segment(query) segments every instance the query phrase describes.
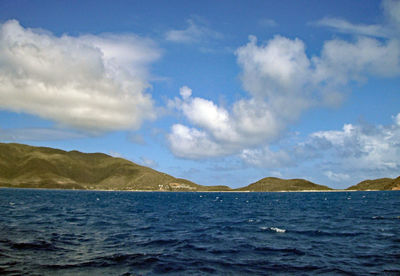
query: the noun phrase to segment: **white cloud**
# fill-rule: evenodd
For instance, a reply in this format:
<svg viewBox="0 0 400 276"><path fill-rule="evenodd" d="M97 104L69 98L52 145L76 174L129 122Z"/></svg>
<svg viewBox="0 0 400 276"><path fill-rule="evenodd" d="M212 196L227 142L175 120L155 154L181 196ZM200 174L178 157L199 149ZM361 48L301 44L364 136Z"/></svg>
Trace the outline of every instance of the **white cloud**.
<svg viewBox="0 0 400 276"><path fill-rule="evenodd" d="M170 148L177 156L189 158L193 157L197 158L233 154L237 153L247 148L276 141L289 125L300 118L304 111L314 106L323 105L337 105L341 100L344 94L343 89L350 81L362 81L370 75L385 77L392 77L400 74L400 46L398 41L394 39L383 42L369 38L360 38L353 42L348 42L337 39L325 42L321 56L315 56L310 58L306 55L304 43L298 39L292 39L276 36L265 44L258 45L255 37L250 37L250 42L237 50L237 60L243 71L241 77L244 89L249 92L250 98L239 100L233 104L231 109L224 108L209 100L192 96L192 90L188 87L182 87L180 91L182 99L175 99L170 106L182 111L183 115L198 129L193 128L184 134L187 139L190 133L196 136L188 139L197 143L182 143L181 149L172 139L183 140L179 136L183 132L175 132L169 136L169 142L175 145ZM193 154L197 150L189 146L198 146L201 132L201 145L207 144L219 149L212 153L204 151Z"/></svg>
<svg viewBox="0 0 400 276"><path fill-rule="evenodd" d="M345 33L357 35L387 38L399 37L400 25L400 1L396 0L383 0L381 4L384 16L385 21L381 24L354 24L343 19L339 18L324 18L318 21L314 24L318 26L327 27L331 28L336 31L341 33Z"/></svg>
<svg viewBox="0 0 400 276"><path fill-rule="evenodd" d="M192 96L192 91L188 86L180 89L181 98L170 102L170 107L180 110L192 127L181 126L172 128L169 140L173 153L180 157L193 158L202 158L241 153L242 158L255 165L263 163L275 168L284 164L289 165L294 164L285 152L265 150L259 152L251 150L258 146L263 146L276 142L293 122L297 121L306 110L318 106L337 106L345 97L349 83L366 81L370 77L395 77L400 75L400 43L393 31L387 32L387 39L377 39L372 37L360 36L360 34L372 34L388 27L383 25L355 25L342 20L324 19L319 24L359 34L353 41L346 41L338 38L324 42L320 55L307 56L305 43L298 38L290 39L278 35L263 43L258 43L256 37L250 36L250 42L236 50L237 61L242 70L241 79L243 87L248 93L247 97L236 101L231 107L220 106L210 100ZM305 147L298 147L291 153L314 158L318 151L306 151ZM398 2L387 1L385 5L394 7L388 16L390 22L396 21L397 16L396 9ZM326 139L320 139L321 146L333 142ZM261 161L257 161L259 156L267 156ZM345 135L349 130L345 129L341 135ZM203 148L199 152L195 147ZM313 147L308 143L307 147ZM203 150L208 147L209 151ZM214 152L210 153L211 148Z"/></svg>
<svg viewBox="0 0 400 276"><path fill-rule="evenodd" d="M315 65L315 74L314 81L318 83L328 82L330 86L345 85L352 80L362 80L371 75L385 77L393 77L400 74L400 44L398 40L393 39L383 42L370 38L362 37L353 42L349 42L337 39L325 42L322 52L321 57L314 57L313 61Z"/></svg>
<svg viewBox="0 0 400 276"><path fill-rule="evenodd" d="M180 93L181 97L185 100L189 98L192 94L192 90L188 87L186 86L184 86L180 88Z"/></svg>
<svg viewBox="0 0 400 276"><path fill-rule="evenodd" d="M350 175L341 173L335 173L331 171L326 171L324 174L330 179L333 181L338 182L348 181L350 179Z"/></svg>
<svg viewBox="0 0 400 276"><path fill-rule="evenodd" d="M253 96L248 99L242 99L235 102L230 110L217 105L212 101L196 97L191 97L192 91L187 87L182 87L180 91L182 99L177 99L169 105L179 109L191 123L199 129L184 128L188 131L182 132L182 126L178 128L172 128L172 134L168 136L172 150L177 156L191 158L198 158L231 154L240 152L243 148L271 141L279 137L280 133L285 129L288 123L297 119L302 110L310 106L311 98L302 95L310 65L310 61L305 54L304 44L298 39L292 40L277 36L265 45L258 46L253 36L248 44L238 49L237 54L239 63L243 69L242 81L245 88ZM206 151L197 151L194 147L200 147L199 144L214 148L214 152Z"/></svg>
<svg viewBox="0 0 400 276"><path fill-rule="evenodd" d="M297 165L306 162L316 162L320 165L329 164L329 167L335 167L340 173L325 173L325 176L344 179L344 174L354 174L362 172L379 172L383 175L386 174L397 174L400 170L400 125L397 120L400 118L400 113L392 119L395 119L391 125L383 126L345 124L341 130L320 131L310 134L304 142L298 143L289 148L273 151L268 147L250 150L246 149L242 151L241 157L247 163L261 167L270 168L284 167Z"/></svg>
<svg viewBox="0 0 400 276"><path fill-rule="evenodd" d="M168 136L168 139L170 146L171 151L178 157L193 159L198 159L208 157L215 157L225 155L231 152L231 148L230 150L229 147L224 147L220 145L211 139L207 133L194 128L189 128L183 125L179 124L173 124L171 132Z"/></svg>
<svg viewBox="0 0 400 276"><path fill-rule="evenodd" d="M297 39L292 40L281 36L276 36L264 44L259 46L255 37L250 37L250 42L236 51L238 63L243 69L241 77L244 89L250 93L259 103L261 101L266 103L271 113L278 118L273 118L276 120L282 120L284 124L297 118L302 111L313 104L310 95L313 91L309 86L312 75L310 65L310 61L305 52L305 45L301 40Z"/></svg>
<svg viewBox="0 0 400 276"><path fill-rule="evenodd" d="M381 25L377 24L373 25L358 24L354 24L343 19L337 18L324 18L316 22L317 26L329 27L339 32L344 33L363 35L378 37L388 37L389 35L388 30Z"/></svg>
<svg viewBox="0 0 400 276"><path fill-rule="evenodd" d="M398 115L394 117L394 119L397 125L400 126L400 113L398 114L396 114Z"/></svg>
<svg viewBox="0 0 400 276"><path fill-rule="evenodd" d="M18 112L25 112L55 121L59 124L94 133L124 129L139 128L143 120L155 118L151 96L144 92L149 86L147 80L148 76L147 69L148 65L159 57L159 52L150 40L131 35L117 35L107 34L95 36L87 35L76 37L65 35L57 37L49 33L22 27L16 20L10 20L0 26L0 108Z"/></svg>
<svg viewBox="0 0 400 276"><path fill-rule="evenodd" d="M398 32L400 29L400 1L396 0L385 0L381 3L383 3L383 7L384 13L387 19L388 23L389 26L395 28Z"/></svg>
<svg viewBox="0 0 400 276"><path fill-rule="evenodd" d="M182 43L189 44L194 43L203 42L210 39L220 39L223 35L219 33L210 29L200 22L198 20L190 19L187 20L188 26L186 29L182 29L172 30L167 31L165 35L166 40L177 43Z"/></svg>
<svg viewBox="0 0 400 276"><path fill-rule="evenodd" d="M286 167L293 164L294 162L288 152L280 150L281 151L272 151L266 147L262 149L244 149L240 155L243 161L247 163L257 167L272 168L279 168Z"/></svg>
<svg viewBox="0 0 400 276"><path fill-rule="evenodd" d="M196 97L192 97L186 92L191 91L188 87L181 88L181 98L169 103L169 106L180 110L191 123L202 130L194 128L189 128L178 123L172 127L172 132L168 137L171 149L175 155L182 157L199 159L198 158L214 157L224 155L228 155L241 150L244 146L255 145L267 139L270 139L279 133L279 127L269 110L267 105L263 102L257 102L253 99L249 100L241 100L235 103L231 111L217 105L212 101Z"/></svg>
<svg viewBox="0 0 400 276"><path fill-rule="evenodd" d="M80 133L60 129L46 128L9 128L5 129L0 129L0 140L5 141L15 142L24 141L42 141L59 140L78 139L86 137L86 136Z"/></svg>
<svg viewBox="0 0 400 276"><path fill-rule="evenodd" d="M258 46L256 37L250 35L250 40L248 44L239 48L236 52L239 64L243 69L242 79L244 88L254 96L263 97L269 97L275 94L277 89L281 89L285 93L290 93L293 88L299 85L301 86L307 81L306 77L308 74L310 62L305 53L305 45L301 40L297 39L292 40L281 36L276 36L263 45Z"/></svg>
<svg viewBox="0 0 400 276"><path fill-rule="evenodd" d="M389 126L356 126L349 124L345 125L341 131L322 131L311 134L309 144L317 140L324 141L327 146L324 150L327 154L331 154L339 159L347 166L358 169L362 169L367 168L371 170L400 170L400 127L396 122ZM315 150L321 150L316 147Z"/></svg>

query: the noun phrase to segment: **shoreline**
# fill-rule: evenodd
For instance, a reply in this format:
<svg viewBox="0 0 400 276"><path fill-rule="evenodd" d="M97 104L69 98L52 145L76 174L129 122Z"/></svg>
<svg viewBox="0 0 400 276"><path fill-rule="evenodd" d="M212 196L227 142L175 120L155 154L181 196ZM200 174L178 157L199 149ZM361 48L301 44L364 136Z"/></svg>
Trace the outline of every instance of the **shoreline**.
<svg viewBox="0 0 400 276"><path fill-rule="evenodd" d="M10 187L0 186L0 189L17 189L36 190L40 190L71 191L85 191L108 192L146 192L151 193L155 192L162 193L309 193L313 193L336 192L365 192L388 191L399 191L397 190L346 190L342 189L328 190L309 190L287 191L284 190L280 191L234 191L236 190L228 191L172 191L150 190L129 190L97 189L70 189L48 188L41 188L19 187Z"/></svg>

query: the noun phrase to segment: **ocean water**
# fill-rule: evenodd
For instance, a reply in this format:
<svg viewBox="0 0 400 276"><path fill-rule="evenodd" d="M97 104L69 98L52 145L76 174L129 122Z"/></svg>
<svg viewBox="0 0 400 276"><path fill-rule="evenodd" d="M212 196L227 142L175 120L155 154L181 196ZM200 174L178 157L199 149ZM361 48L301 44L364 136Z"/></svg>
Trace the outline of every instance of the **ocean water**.
<svg viewBox="0 0 400 276"><path fill-rule="evenodd" d="M69 191L16 189L0 189L0 274L15 275L154 275L159 274L182 275L348 275L400 275L400 192L254 193L189 193Z"/></svg>

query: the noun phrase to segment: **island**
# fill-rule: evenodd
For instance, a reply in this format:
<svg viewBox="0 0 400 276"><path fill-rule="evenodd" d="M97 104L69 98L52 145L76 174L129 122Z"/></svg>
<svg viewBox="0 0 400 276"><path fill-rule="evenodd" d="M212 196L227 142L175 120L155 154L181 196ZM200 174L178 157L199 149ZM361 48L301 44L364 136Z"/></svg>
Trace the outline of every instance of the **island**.
<svg viewBox="0 0 400 276"><path fill-rule="evenodd" d="M325 191L334 190L326 186L319 185L303 179L282 179L274 177L267 177L249 185L235 190L239 191L260 192L268 192L289 191Z"/></svg>
<svg viewBox="0 0 400 276"><path fill-rule="evenodd" d="M167 174L122 158L112 156L102 153L83 153L75 150L67 151L46 147L37 147L23 144L11 143L0 143L0 187L17 188L77 189L82 190L107 190L130 191L164 191L221 192L258 192L313 191L335 191L334 189L302 179L283 179L272 177L267 177L243 187L235 189L223 185L213 186L200 185L188 180L171 176ZM400 190L400 177L395 179L387 178L363 181L356 185L350 187L346 190Z"/></svg>
<svg viewBox="0 0 400 276"><path fill-rule="evenodd" d="M348 188L346 189L349 190L365 191L372 190L400 190L400 176L395 179L389 178L383 178L372 180L365 180L355 185Z"/></svg>

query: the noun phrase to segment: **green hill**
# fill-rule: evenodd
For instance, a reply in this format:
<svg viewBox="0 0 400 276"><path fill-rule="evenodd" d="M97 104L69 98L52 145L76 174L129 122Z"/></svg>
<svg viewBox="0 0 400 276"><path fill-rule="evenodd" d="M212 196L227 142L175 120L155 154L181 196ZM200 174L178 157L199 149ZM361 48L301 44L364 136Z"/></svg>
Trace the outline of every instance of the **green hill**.
<svg viewBox="0 0 400 276"><path fill-rule="evenodd" d="M44 147L35 147L26 145L11 143L10 144L0 143L0 186L7 187L42 188L75 189L102 190L140 190L163 191L225 191L231 189L226 186L205 186L199 185L184 179L175 178L167 174L142 166L121 158L117 158L101 153L83 153L76 151L66 151Z"/></svg>
<svg viewBox="0 0 400 276"><path fill-rule="evenodd" d="M306 180L300 179L291 179L287 180L273 177L268 177L260 180L245 187L240 188L235 190L238 191L265 192L284 191L303 191L310 190L308 191L315 190L333 190L326 186L318 185Z"/></svg>
<svg viewBox="0 0 400 276"><path fill-rule="evenodd" d="M233 189L227 186L202 186L185 179L177 178L144 166L139 165L127 160L110 156L102 153L84 153L76 151L66 151L45 147L37 147L13 143L0 143L0 187L31 188L80 189L89 190L119 190L142 191L239 191L262 192L287 191L314 191L333 190L327 186L319 185L303 179L283 179L271 177L264 178L245 187ZM397 179L385 178L373 180L366 180L348 188L347 190L400 190L400 175Z"/></svg>
<svg viewBox="0 0 400 276"><path fill-rule="evenodd" d="M366 180L361 182L356 185L347 188L347 190L400 190L400 176L395 179L389 178L383 178L372 180Z"/></svg>

